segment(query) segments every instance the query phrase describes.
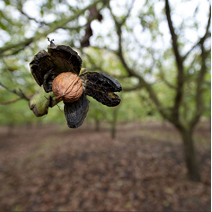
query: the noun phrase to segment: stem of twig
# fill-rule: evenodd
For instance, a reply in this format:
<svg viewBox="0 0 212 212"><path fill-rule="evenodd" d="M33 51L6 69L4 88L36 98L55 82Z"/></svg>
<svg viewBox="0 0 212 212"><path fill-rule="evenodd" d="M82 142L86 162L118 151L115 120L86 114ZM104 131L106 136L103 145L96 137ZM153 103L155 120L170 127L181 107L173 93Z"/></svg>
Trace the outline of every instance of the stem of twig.
<svg viewBox="0 0 212 212"><path fill-rule="evenodd" d="M0 86L4 87L4 88L10 92L15 94L21 98L22 99L24 99L28 101L30 100L30 98L24 94L21 90L17 91L16 89L12 90L11 90L6 86L0 82Z"/></svg>

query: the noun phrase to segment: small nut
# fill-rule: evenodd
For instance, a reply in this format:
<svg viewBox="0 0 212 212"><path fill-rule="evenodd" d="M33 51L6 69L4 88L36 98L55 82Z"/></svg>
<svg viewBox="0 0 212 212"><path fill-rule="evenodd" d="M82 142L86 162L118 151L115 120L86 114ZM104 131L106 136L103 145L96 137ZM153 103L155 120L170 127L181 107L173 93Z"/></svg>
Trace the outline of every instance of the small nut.
<svg viewBox="0 0 212 212"><path fill-rule="evenodd" d="M62 100L65 102L69 102L69 103L77 101L83 93L82 81L78 75L71 72L66 72L59 74L54 80L52 86L53 93L54 93L58 100Z"/></svg>

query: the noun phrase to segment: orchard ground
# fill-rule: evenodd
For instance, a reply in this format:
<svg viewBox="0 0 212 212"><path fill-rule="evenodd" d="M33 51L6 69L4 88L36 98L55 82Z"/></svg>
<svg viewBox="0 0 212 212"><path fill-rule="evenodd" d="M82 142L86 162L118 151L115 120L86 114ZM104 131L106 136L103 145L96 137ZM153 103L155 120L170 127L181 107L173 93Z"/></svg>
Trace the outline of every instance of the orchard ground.
<svg viewBox="0 0 212 212"><path fill-rule="evenodd" d="M53 125L36 125L15 127L12 134L8 134L7 127L0 127L0 211L7 211L211 211L211 161L210 138L210 126L208 122L201 122L194 132L195 139L203 182L192 182L187 178L182 146L180 136L170 125L156 122L142 123L132 123L118 124L116 139L110 139L109 125L103 124L98 133L94 129L94 125L85 123L79 129L70 129L65 126Z"/></svg>

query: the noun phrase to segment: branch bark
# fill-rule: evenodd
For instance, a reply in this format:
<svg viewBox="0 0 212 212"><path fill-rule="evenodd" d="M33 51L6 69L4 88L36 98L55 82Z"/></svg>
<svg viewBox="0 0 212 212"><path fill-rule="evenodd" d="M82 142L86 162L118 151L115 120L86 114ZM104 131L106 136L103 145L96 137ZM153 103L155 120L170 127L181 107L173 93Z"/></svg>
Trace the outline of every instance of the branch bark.
<svg viewBox="0 0 212 212"><path fill-rule="evenodd" d="M190 123L191 126L194 127L196 125L200 118L204 110L203 99L202 95L203 91L202 86L204 82L204 77L207 71L206 62L208 51L207 53L204 47L204 40L202 44L201 42L201 69L197 77L197 82L196 95L195 99L196 103L196 110L195 114L191 120Z"/></svg>
<svg viewBox="0 0 212 212"><path fill-rule="evenodd" d="M196 110L195 114L192 119L191 118L190 124L192 127L192 128L196 125L204 110L203 99L202 95L203 91L202 86L204 82L204 77L207 71L206 60L210 51L206 51L204 44L207 38L210 34L209 31L211 20L211 6L210 4L209 10L209 14L208 21L206 27L204 36L199 40L198 45L200 45L201 51L201 68L197 77L197 81L196 82L197 84L195 102L196 100Z"/></svg>
<svg viewBox="0 0 212 212"><path fill-rule="evenodd" d="M172 120L172 119L169 114L170 112L167 108L165 109L162 105L157 96L151 85L139 74L131 68L128 65L125 59L123 54L122 41L122 24L124 24L124 22L119 23L112 11L110 5L108 5L111 15L114 21L116 27L116 31L118 38L118 49L119 50L115 51L116 55L117 55L126 71L129 75L129 76L133 76L137 78L139 80L139 84L138 87L144 87L147 91L148 92L150 97L163 117L164 118L170 121ZM124 19L125 21L127 20L125 19Z"/></svg>
<svg viewBox="0 0 212 212"><path fill-rule="evenodd" d="M179 108L182 100L183 94L184 75L183 60L180 54L177 40L177 36L174 29L173 23L171 17L171 13L170 9L169 0L165 0L165 10L168 24L171 36L172 41L172 45L176 61L177 69L177 87L174 104L173 111L173 119L177 127L180 127L181 123L180 124L179 113Z"/></svg>
<svg viewBox="0 0 212 212"><path fill-rule="evenodd" d="M77 12L72 16L66 19L63 19L57 22L58 23L51 23L53 24L49 25L49 29L42 33L36 33L35 36L24 40L24 41L13 44L10 44L4 47L0 48L0 57L17 54L20 51L25 47L38 40L42 37L44 37L58 29L63 27L64 26L68 23L74 20L82 14L87 10L96 4L103 1L99 0L97 0L92 3L92 4ZM14 49L13 51L7 52L12 49ZM104 5L103 3L102 8Z"/></svg>
<svg viewBox="0 0 212 212"><path fill-rule="evenodd" d="M4 87L4 88L10 92L15 94L21 98L22 99L24 99L28 101L30 100L30 97L29 97L24 93L20 90L19 91L15 90L17 89L11 90L6 86L0 82L0 86Z"/></svg>
<svg viewBox="0 0 212 212"><path fill-rule="evenodd" d="M190 50L188 50L188 51L183 57L183 62L188 56L196 47L201 46L201 43L205 41L207 38L211 36L211 33L209 31L211 20L211 4L209 8L209 13L208 20L206 28L205 33L203 36L203 37L200 38L197 43L192 46Z"/></svg>
<svg viewBox="0 0 212 212"><path fill-rule="evenodd" d="M21 97L17 98L16 99L4 102L1 102L0 104L5 105L13 103L18 101L22 99Z"/></svg>

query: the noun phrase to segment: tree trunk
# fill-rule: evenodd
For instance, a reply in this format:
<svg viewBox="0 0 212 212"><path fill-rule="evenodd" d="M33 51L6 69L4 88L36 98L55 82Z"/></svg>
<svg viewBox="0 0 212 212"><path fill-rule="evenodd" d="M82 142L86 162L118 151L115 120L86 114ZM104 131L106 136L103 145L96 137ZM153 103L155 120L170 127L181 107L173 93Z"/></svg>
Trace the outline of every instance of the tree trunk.
<svg viewBox="0 0 212 212"><path fill-rule="evenodd" d="M196 181L201 181L200 170L199 171L199 166L197 161L195 148L192 136L193 132L192 130L181 130L180 132L183 140L184 152L184 153L186 164L188 171L188 175L191 180Z"/></svg>

